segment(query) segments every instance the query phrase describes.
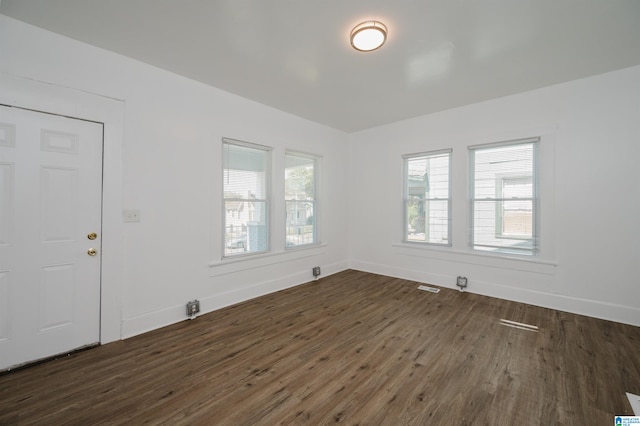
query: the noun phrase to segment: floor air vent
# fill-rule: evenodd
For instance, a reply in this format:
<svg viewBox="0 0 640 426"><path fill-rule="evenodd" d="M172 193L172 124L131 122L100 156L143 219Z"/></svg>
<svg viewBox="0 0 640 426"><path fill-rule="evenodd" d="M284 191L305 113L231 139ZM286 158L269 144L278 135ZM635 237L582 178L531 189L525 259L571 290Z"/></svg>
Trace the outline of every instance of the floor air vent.
<svg viewBox="0 0 640 426"><path fill-rule="evenodd" d="M423 285L421 285L417 288L420 290L422 290L434 293L439 293L440 291L440 289Z"/></svg>

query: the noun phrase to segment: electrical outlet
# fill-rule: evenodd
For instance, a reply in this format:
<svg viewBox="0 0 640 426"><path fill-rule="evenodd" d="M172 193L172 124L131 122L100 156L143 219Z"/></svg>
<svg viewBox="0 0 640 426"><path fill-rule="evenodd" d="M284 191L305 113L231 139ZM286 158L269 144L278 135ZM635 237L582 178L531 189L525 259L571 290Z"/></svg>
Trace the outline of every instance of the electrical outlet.
<svg viewBox="0 0 640 426"><path fill-rule="evenodd" d="M312 272L314 277L318 277L321 273L321 270L319 266L312 268Z"/></svg>
<svg viewBox="0 0 640 426"><path fill-rule="evenodd" d="M199 300L195 300L188 302L186 305L186 310L187 316L194 318L193 317L200 312L200 304Z"/></svg>
<svg viewBox="0 0 640 426"><path fill-rule="evenodd" d="M468 282L466 277L458 276L457 279L456 285L462 289L466 288Z"/></svg>

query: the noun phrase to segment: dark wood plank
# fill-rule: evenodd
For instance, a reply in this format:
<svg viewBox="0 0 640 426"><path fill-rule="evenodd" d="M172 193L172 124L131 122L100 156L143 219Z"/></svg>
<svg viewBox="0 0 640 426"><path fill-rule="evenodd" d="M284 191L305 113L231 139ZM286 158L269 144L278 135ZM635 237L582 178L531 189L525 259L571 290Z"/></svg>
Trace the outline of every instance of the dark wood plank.
<svg viewBox="0 0 640 426"><path fill-rule="evenodd" d="M327 278L232 306L179 324L0 376L0 425L27 424L169 424L173 425L202 424L250 425L347 423L384 425L449 424L610 425L615 414L631 415L624 391L640 394L640 328L447 289L435 294L417 290L418 283L355 271L346 271ZM537 333L499 325L502 318L538 326Z"/></svg>

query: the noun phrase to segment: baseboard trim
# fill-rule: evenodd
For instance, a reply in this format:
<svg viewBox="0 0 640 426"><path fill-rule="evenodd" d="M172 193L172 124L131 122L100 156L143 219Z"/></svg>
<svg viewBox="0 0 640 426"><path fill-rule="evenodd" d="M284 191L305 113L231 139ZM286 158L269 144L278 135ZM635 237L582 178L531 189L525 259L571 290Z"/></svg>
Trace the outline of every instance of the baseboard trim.
<svg viewBox="0 0 640 426"><path fill-rule="evenodd" d="M640 326L640 308L599 301L528 289L511 287L499 284L474 280L472 288L469 292L553 309L636 326ZM431 284L454 289L458 289L453 285L456 277L452 275L436 274L415 270L398 268L387 265L355 260L350 262L350 268L357 270L410 280L426 284Z"/></svg>
<svg viewBox="0 0 640 426"><path fill-rule="evenodd" d="M304 270L279 278L260 282L236 290L219 293L208 296L199 297L201 309L200 316L213 311L258 297L275 292L310 282L310 271ZM188 319L186 315L184 304L180 304L130 317L122 321L122 340ZM348 263L344 261L322 266L323 273L320 279L348 269Z"/></svg>

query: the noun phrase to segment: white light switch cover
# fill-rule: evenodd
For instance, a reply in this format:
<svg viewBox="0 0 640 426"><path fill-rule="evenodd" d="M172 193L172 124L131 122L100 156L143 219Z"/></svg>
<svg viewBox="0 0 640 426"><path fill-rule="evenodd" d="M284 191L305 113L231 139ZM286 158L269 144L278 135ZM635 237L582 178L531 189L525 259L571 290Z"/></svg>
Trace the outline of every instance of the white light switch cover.
<svg viewBox="0 0 640 426"><path fill-rule="evenodd" d="M123 211L124 222L140 222L140 210L134 209L127 209Z"/></svg>

